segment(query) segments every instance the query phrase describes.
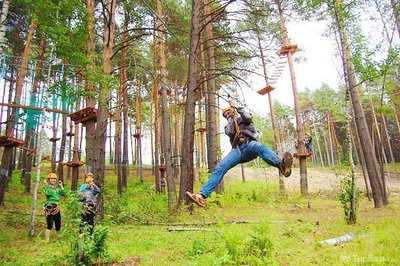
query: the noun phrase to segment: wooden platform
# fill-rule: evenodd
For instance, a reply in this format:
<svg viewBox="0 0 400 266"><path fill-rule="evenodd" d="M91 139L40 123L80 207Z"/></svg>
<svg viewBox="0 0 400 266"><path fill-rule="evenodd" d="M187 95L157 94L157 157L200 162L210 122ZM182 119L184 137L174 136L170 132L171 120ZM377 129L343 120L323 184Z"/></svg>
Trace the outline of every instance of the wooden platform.
<svg viewBox="0 0 400 266"><path fill-rule="evenodd" d="M0 136L0 147L19 147L24 145L24 142L25 141L14 138L5 136Z"/></svg>
<svg viewBox="0 0 400 266"><path fill-rule="evenodd" d="M72 132L68 132L67 131L66 136L71 137L75 135L76 134Z"/></svg>
<svg viewBox="0 0 400 266"><path fill-rule="evenodd" d="M263 95L264 95L270 92L275 89L275 88L269 85L269 86L266 87L258 91L258 94Z"/></svg>
<svg viewBox="0 0 400 266"><path fill-rule="evenodd" d="M85 164L84 162L80 161L71 161L64 164L67 165L69 167L79 167Z"/></svg>
<svg viewBox="0 0 400 266"><path fill-rule="evenodd" d="M166 165L159 165L158 168L159 171L166 171L166 167L167 169Z"/></svg>
<svg viewBox="0 0 400 266"><path fill-rule="evenodd" d="M77 124L92 120L97 120L97 109L96 109L93 107L87 107L78 111L68 115L75 124Z"/></svg>
<svg viewBox="0 0 400 266"><path fill-rule="evenodd" d="M144 136L142 134L136 133L137 134L133 134L134 139L135 138L138 138Z"/></svg>
<svg viewBox="0 0 400 266"><path fill-rule="evenodd" d="M292 54L294 54L297 50L298 46L296 45L288 45L286 46L282 46L280 51L280 55L286 55L290 52Z"/></svg>
<svg viewBox="0 0 400 266"><path fill-rule="evenodd" d="M54 142L58 141L59 140L61 139L59 138L50 138L49 141Z"/></svg>
<svg viewBox="0 0 400 266"><path fill-rule="evenodd" d="M204 127L199 127L201 128L197 128L196 131L199 132L207 132L207 129Z"/></svg>
<svg viewBox="0 0 400 266"><path fill-rule="evenodd" d="M305 152L307 153L294 153L293 156L297 158L304 157L310 157L314 154L313 153L309 153Z"/></svg>
<svg viewBox="0 0 400 266"><path fill-rule="evenodd" d="M171 94L171 90L167 89L166 91L168 96L172 95ZM162 89L159 89L158 92L159 95L162 95Z"/></svg>

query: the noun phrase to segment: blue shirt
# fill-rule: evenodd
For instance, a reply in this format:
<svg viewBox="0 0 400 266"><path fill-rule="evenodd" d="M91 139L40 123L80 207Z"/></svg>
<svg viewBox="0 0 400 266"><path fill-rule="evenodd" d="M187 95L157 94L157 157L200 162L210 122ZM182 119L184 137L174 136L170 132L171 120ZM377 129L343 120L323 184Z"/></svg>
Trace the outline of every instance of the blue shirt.
<svg viewBox="0 0 400 266"><path fill-rule="evenodd" d="M82 184L79 190L80 197L80 201L85 204L96 204L97 199L96 197L99 193L100 195L100 190L98 186L94 184L93 185L91 188L88 188L86 184Z"/></svg>

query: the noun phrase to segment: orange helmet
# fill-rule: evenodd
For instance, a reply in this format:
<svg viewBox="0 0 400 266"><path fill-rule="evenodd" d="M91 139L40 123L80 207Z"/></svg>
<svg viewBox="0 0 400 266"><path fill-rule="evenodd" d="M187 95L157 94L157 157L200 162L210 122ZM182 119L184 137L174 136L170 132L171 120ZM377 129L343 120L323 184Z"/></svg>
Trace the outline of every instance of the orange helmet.
<svg viewBox="0 0 400 266"><path fill-rule="evenodd" d="M57 179L58 178L56 173L49 173L47 177L47 179Z"/></svg>
<svg viewBox="0 0 400 266"><path fill-rule="evenodd" d="M88 173L86 173L85 176L85 182L93 181L94 180L93 177L94 175L90 172Z"/></svg>
<svg viewBox="0 0 400 266"><path fill-rule="evenodd" d="M230 106L223 108L222 113L222 114L225 118L233 114L234 112L234 108L233 108Z"/></svg>

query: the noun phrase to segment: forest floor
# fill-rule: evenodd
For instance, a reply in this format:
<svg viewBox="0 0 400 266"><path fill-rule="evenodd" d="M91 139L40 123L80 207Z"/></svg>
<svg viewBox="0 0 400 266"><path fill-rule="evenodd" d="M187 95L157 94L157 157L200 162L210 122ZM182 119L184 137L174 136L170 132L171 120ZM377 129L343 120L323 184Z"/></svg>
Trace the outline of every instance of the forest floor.
<svg viewBox="0 0 400 266"><path fill-rule="evenodd" d="M168 198L166 194L157 194L154 190L153 177L149 176L150 171L146 169L144 182L140 182L132 170L127 190L121 197L116 194L116 178L112 167L108 168L104 193L105 219L96 221L94 238L78 239L79 204L72 193L61 202L63 224L58 242L45 243L43 239L45 219L40 209L37 213L36 229L34 237L28 237L32 205L32 196L24 193L19 180L20 174L16 170L6 195L5 206L0 208L0 265L120 265L155 265L159 266L182 265L353 265L400 265L400 240L399 236L400 220L400 186L398 177L391 176L389 205L378 209L364 196L360 197L356 225L348 225L345 220L343 206L337 198L341 179L347 175L346 170L308 169L308 180L309 196L301 197L299 181L299 168L294 168L291 177L284 179L288 196L282 197L279 192L277 171L272 168L244 168L246 183L241 182L241 169L239 165L228 172L225 178L225 193L221 195L212 194L206 208L183 205L177 214L172 215L168 210ZM345 235L349 233L355 234L352 241L332 246L320 245L320 241ZM87 262L79 264L76 260L83 248ZM360 188L365 187L362 175L358 174L357 183ZM44 201L44 195L39 193L39 207ZM195 189L199 189L201 182L196 182ZM69 190L69 180L65 189ZM101 244L104 239L107 245ZM46 167L43 172L44 179Z"/></svg>
<svg viewBox="0 0 400 266"><path fill-rule="evenodd" d="M308 191L311 193L336 193L340 187L340 181L350 173L342 169L338 170L326 168L309 168L307 169ZM246 180L266 181L268 183L278 183L278 177L277 170L271 167L263 168L256 168L244 167L244 175ZM284 180L286 189L291 192L298 193L300 192L300 171L299 167L294 167L292 170L292 175ZM386 183L391 193L395 195L400 195L400 173L390 172L390 174L385 173ZM242 179L241 167L239 165L227 172L225 179L231 178L236 179ZM356 174L357 186L365 192L365 180L361 170L357 170ZM369 184L368 179L367 182Z"/></svg>

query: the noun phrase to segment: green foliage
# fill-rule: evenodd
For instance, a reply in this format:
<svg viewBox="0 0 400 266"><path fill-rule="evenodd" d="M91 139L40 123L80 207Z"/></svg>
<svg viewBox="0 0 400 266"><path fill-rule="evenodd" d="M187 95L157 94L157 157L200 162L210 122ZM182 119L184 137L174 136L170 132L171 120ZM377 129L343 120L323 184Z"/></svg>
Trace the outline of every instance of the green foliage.
<svg viewBox="0 0 400 266"><path fill-rule="evenodd" d="M70 246L70 252L66 256L66 261L72 264L77 265L101 265L111 261L111 257L108 251L107 241L109 233L109 228L99 225L95 229L92 236L86 234L82 237L76 237L71 239Z"/></svg>
<svg viewBox="0 0 400 266"><path fill-rule="evenodd" d="M242 231L229 230L223 233L223 237L226 248L229 256L235 264L244 265L266 265L270 260L272 256L273 244L270 238L269 224L260 224L262 225L255 226L251 232L249 237L244 237Z"/></svg>
<svg viewBox="0 0 400 266"><path fill-rule="evenodd" d="M199 173L199 181L202 185L203 184L208 180L210 174L207 167L202 167L198 169Z"/></svg>
<svg viewBox="0 0 400 266"><path fill-rule="evenodd" d="M190 257L191 256L195 256L200 255L204 253L206 249L206 244L204 239L195 239L193 243L192 248L189 252Z"/></svg>
<svg viewBox="0 0 400 266"><path fill-rule="evenodd" d="M353 182L351 177L349 176L342 179L340 189L342 190L338 193L337 197L340 201L343 207L345 216L344 217L347 223L350 224L355 224L356 222L357 212L359 205L359 199L361 195L361 191L356 186ZM356 213L353 213L352 206L353 202L353 198L354 200L354 205L355 203L354 209Z"/></svg>

